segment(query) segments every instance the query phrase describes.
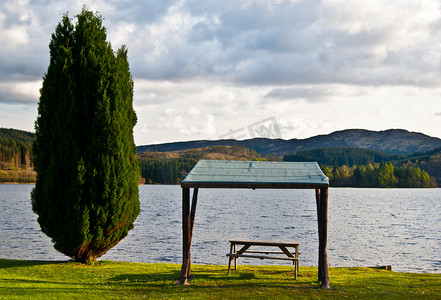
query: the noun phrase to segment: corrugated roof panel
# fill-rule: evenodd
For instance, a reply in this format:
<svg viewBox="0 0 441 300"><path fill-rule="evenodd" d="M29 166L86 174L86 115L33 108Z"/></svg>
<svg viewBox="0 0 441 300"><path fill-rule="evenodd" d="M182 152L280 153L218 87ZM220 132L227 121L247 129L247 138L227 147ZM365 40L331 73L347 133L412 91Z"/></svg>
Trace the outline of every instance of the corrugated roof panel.
<svg viewBox="0 0 441 300"><path fill-rule="evenodd" d="M317 163L313 162L278 162L256 161L231 161L209 160L200 160L183 181L184 184L195 183L239 183L262 184L316 184L320 185L329 184L329 180L323 173Z"/></svg>

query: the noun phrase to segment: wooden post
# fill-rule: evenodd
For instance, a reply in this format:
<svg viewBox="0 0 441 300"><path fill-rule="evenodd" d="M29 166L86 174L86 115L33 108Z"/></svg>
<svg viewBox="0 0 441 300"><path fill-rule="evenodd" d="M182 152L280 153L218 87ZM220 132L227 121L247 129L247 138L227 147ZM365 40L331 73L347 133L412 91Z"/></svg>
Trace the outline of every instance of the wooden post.
<svg viewBox="0 0 441 300"><path fill-rule="evenodd" d="M188 284L188 270L191 264L190 259L191 238L190 237L190 192L189 188L182 188L182 219L183 241L183 260L181 270L180 284Z"/></svg>
<svg viewBox="0 0 441 300"><path fill-rule="evenodd" d="M190 237L192 240L195 217L197 202L198 192L198 188L194 188L193 191L192 203L191 208L190 219L190 223L191 233Z"/></svg>
<svg viewBox="0 0 441 300"><path fill-rule="evenodd" d="M327 220L328 192L328 188L323 188L319 189L316 189L316 198L318 222L319 247L318 252L318 280L321 284L321 287L325 289L329 289L330 287L327 252Z"/></svg>
<svg viewBox="0 0 441 300"><path fill-rule="evenodd" d="M189 232L190 238L189 236L190 241L190 245L189 247L191 251L191 249L191 245L192 241L193 233L195 218L196 208L197 204L198 188L194 188L193 190L193 194L190 212L190 234ZM187 283L192 279L191 270L191 259L190 250L189 252L188 264L187 271Z"/></svg>
<svg viewBox="0 0 441 300"><path fill-rule="evenodd" d="M196 210L198 190L197 188L194 188L193 193L193 197L192 202L190 207L190 188L182 188L182 218L183 240L183 260L181 269L181 273L180 284L189 284L191 277L191 245L193 233L194 223Z"/></svg>

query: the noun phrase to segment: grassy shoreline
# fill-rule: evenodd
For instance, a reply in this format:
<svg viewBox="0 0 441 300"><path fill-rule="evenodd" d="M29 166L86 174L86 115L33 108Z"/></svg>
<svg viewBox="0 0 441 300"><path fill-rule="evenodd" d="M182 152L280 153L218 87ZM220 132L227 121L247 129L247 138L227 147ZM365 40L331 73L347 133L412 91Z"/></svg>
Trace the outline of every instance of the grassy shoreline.
<svg viewBox="0 0 441 300"><path fill-rule="evenodd" d="M32 170L25 169L7 170L0 169L0 184L34 184L36 180L36 172Z"/></svg>
<svg viewBox="0 0 441 300"><path fill-rule="evenodd" d="M180 264L156 264L101 261L92 266L79 264L74 262L37 261L0 259L0 299L24 298L29 299L111 299L150 298L173 299L177 298L194 299L206 298L215 299L261 298L302 299L380 298L389 299L441 299L441 274L400 273L374 268L330 268L331 290L323 290L317 282L317 268L301 266L298 280L293 280L293 268L286 266L264 266L242 265L230 275L227 275L226 266L202 265L193 265L192 270L194 278L189 286L182 286L177 283L180 273Z"/></svg>

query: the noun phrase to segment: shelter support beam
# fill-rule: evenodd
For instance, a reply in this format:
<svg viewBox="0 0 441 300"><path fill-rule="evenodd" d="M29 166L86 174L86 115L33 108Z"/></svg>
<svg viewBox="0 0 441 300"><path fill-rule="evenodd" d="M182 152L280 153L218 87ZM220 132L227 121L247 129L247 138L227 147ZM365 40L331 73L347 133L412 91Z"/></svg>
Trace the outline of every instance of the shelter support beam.
<svg viewBox="0 0 441 300"><path fill-rule="evenodd" d="M315 190L316 192L316 196L318 228L319 241L318 258L318 280L321 284L321 287L325 289L329 289L330 285L328 265L327 250L327 237L328 205L328 188L320 188Z"/></svg>
<svg viewBox="0 0 441 300"><path fill-rule="evenodd" d="M194 224L197 202L198 188L193 188L193 196L192 201L190 207L190 188L182 188L182 219L183 241L183 259L181 271L180 284L188 284L191 279L191 245L193 233Z"/></svg>

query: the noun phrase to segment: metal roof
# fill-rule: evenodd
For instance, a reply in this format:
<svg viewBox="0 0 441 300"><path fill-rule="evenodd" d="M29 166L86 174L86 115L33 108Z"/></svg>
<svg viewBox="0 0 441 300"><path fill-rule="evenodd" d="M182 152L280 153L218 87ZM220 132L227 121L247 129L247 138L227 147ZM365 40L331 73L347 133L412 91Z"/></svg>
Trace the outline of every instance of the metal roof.
<svg viewBox="0 0 441 300"><path fill-rule="evenodd" d="M257 161L236 161L214 160L200 160L181 183L182 187L233 188L321 188L329 185L329 180L323 173L316 162L279 162Z"/></svg>

